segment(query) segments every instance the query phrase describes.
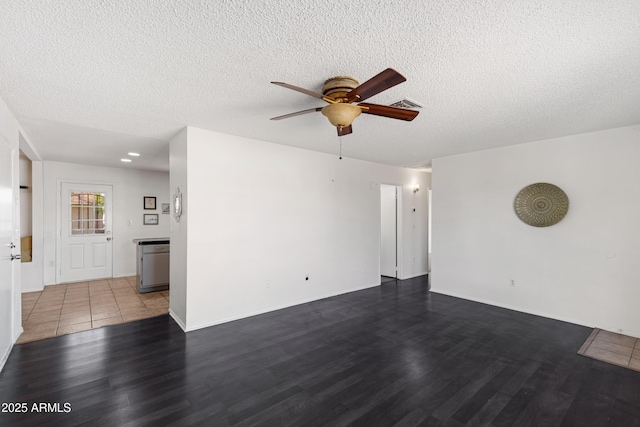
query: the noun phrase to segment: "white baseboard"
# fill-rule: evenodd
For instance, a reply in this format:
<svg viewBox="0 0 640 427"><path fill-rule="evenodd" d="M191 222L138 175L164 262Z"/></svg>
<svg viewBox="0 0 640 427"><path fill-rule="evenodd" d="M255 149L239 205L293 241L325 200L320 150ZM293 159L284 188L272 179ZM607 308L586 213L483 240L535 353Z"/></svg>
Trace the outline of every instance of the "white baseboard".
<svg viewBox="0 0 640 427"><path fill-rule="evenodd" d="M39 286L21 286L21 293L35 292L39 292L44 290L44 284L43 284Z"/></svg>
<svg viewBox="0 0 640 427"><path fill-rule="evenodd" d="M185 324L177 315L173 310L169 309L169 314L178 325L184 332L187 332L186 326Z"/></svg>
<svg viewBox="0 0 640 427"><path fill-rule="evenodd" d="M13 342L12 344L10 344L5 353L0 360L0 371L1 373L4 367L13 348L14 344Z"/></svg>
<svg viewBox="0 0 640 427"><path fill-rule="evenodd" d="M422 276L426 275L430 272L426 271L423 271L425 272L420 272L413 275L407 276L399 280L406 280Z"/></svg>
<svg viewBox="0 0 640 427"><path fill-rule="evenodd" d="M516 311L565 322L587 327L591 328L598 327L585 321L555 315L545 312L536 310L524 309L524 308L496 302L480 298L477 298L451 292L439 290L432 287L430 292L467 300Z"/></svg>
<svg viewBox="0 0 640 427"><path fill-rule="evenodd" d="M69 281L64 281L51 283L47 284L43 284L41 289L31 288L21 289L21 293L29 292L40 291L44 290L44 287L49 286L70 283L80 283L90 281L104 280L117 279L136 276L136 273L121 275L109 277L99 278L87 280Z"/></svg>
<svg viewBox="0 0 640 427"><path fill-rule="evenodd" d="M265 309L226 318L216 320L191 327L186 328L184 332L189 332L238 320L258 315L291 307L316 301L366 289L380 286L379 282L374 284L365 286L339 293L310 300L305 300L287 304L282 304L284 305L270 307Z"/></svg>
<svg viewBox="0 0 640 427"><path fill-rule="evenodd" d="M16 329L18 330L14 331L14 342L17 341L17 340L24 331L22 324Z"/></svg>
<svg viewBox="0 0 640 427"><path fill-rule="evenodd" d="M596 328L615 333L622 334L640 339L640 332L625 330L622 331L610 325L604 325L589 323L591 322L556 315L541 311L526 309L523 308L495 302L479 298L475 298L455 293L433 289L432 287L431 292L454 297L481 303L494 306L525 313L547 318L574 324L591 328Z"/></svg>

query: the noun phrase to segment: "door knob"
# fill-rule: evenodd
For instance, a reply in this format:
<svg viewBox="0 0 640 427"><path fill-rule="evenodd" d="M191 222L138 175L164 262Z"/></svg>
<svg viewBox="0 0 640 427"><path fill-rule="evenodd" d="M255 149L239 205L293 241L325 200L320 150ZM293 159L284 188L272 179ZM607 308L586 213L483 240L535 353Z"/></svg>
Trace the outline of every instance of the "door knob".
<svg viewBox="0 0 640 427"><path fill-rule="evenodd" d="M113 239L111 237L107 237L106 239L107 241L111 241Z"/></svg>
<svg viewBox="0 0 640 427"><path fill-rule="evenodd" d="M13 255L12 253L11 258L12 261L17 259L19 260L21 259L21 255Z"/></svg>

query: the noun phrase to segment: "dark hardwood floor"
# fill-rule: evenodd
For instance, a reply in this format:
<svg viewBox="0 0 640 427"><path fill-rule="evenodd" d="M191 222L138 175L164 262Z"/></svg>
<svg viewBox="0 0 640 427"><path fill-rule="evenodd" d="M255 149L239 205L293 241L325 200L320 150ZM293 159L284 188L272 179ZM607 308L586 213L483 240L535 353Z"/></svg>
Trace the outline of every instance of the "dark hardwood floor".
<svg viewBox="0 0 640 427"><path fill-rule="evenodd" d="M592 360L575 354L591 329L428 292L425 277L334 297L185 334L167 315L15 346L0 377L0 402L27 402L30 411L25 414L0 413L0 425L183 426L289 426L460 426L464 425L527 426L640 426L640 373ZM69 413L31 413L33 403L70 403Z"/></svg>

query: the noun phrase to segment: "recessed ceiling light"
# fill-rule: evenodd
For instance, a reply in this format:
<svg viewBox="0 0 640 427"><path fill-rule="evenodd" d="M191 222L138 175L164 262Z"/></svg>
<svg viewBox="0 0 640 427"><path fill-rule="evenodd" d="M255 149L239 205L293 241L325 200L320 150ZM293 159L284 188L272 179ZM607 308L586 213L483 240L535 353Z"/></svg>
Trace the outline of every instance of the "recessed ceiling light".
<svg viewBox="0 0 640 427"><path fill-rule="evenodd" d="M132 162L132 161L131 159L123 158L120 160L123 162Z"/></svg>
<svg viewBox="0 0 640 427"><path fill-rule="evenodd" d="M138 153L133 152L129 152L128 155L130 156L137 157L141 155Z"/></svg>

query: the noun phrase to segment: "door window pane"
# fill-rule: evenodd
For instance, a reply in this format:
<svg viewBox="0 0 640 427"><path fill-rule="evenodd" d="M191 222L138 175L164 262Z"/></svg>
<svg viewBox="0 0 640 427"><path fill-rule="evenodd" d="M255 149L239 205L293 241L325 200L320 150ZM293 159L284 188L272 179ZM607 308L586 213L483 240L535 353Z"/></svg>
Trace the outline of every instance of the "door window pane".
<svg viewBox="0 0 640 427"><path fill-rule="evenodd" d="M70 192L70 235L77 235L104 234L107 220L104 207L105 203L105 193L83 192Z"/></svg>

